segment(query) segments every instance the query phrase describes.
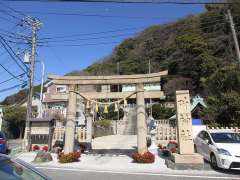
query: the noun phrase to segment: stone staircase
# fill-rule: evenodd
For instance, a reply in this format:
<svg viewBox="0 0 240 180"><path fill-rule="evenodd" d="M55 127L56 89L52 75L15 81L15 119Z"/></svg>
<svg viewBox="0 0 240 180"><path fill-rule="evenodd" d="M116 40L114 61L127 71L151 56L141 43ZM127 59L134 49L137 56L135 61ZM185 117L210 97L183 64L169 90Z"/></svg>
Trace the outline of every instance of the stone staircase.
<svg viewBox="0 0 240 180"><path fill-rule="evenodd" d="M118 130L118 134L125 135L136 135L137 133L137 117L136 108L134 107L126 107L124 110L124 115L123 119L121 123L119 123Z"/></svg>

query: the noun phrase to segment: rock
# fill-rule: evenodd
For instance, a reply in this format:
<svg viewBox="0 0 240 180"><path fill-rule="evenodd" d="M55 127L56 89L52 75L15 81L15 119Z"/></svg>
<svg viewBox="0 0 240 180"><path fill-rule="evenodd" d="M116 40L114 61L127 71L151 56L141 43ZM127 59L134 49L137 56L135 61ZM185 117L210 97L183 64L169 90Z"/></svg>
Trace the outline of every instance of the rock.
<svg viewBox="0 0 240 180"><path fill-rule="evenodd" d="M48 162L52 161L53 159L50 153L49 152L39 151L36 156L33 162L37 163Z"/></svg>

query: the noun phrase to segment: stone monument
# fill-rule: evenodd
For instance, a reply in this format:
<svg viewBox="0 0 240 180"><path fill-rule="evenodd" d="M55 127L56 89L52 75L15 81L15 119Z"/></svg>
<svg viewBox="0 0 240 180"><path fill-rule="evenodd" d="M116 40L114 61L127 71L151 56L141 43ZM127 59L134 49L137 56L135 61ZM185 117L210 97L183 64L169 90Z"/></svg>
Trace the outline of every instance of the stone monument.
<svg viewBox="0 0 240 180"><path fill-rule="evenodd" d="M203 164L203 159L201 155L194 153L194 148L192 130L191 106L190 103L189 90L182 90L180 91L176 91L176 106L177 114L176 112L177 118L177 133L179 147L178 152L179 153L173 154L173 159L176 164Z"/></svg>

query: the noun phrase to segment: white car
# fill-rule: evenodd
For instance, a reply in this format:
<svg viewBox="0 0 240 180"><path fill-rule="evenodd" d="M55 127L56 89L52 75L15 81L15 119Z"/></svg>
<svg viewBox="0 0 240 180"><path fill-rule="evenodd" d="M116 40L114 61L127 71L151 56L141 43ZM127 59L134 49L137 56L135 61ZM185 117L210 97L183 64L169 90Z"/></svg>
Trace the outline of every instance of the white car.
<svg viewBox="0 0 240 180"><path fill-rule="evenodd" d="M240 134L234 132L229 130L202 130L202 131L198 133L194 140L195 151L203 156L205 160L210 161L211 165L213 168L234 169L239 169L240 171Z"/></svg>

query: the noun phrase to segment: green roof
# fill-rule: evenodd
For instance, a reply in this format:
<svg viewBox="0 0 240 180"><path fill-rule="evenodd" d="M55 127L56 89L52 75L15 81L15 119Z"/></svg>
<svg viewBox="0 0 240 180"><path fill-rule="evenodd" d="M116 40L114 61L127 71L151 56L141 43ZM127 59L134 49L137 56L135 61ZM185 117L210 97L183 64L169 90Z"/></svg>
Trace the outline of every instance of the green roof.
<svg viewBox="0 0 240 180"><path fill-rule="evenodd" d="M196 96L194 96L192 100L191 107L191 112L199 105L201 105L206 108L207 106L204 101L203 98L198 95ZM176 115L173 115L173 116L168 119L176 119Z"/></svg>

